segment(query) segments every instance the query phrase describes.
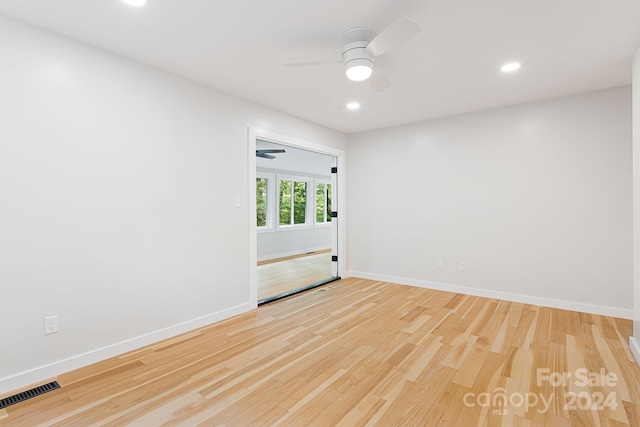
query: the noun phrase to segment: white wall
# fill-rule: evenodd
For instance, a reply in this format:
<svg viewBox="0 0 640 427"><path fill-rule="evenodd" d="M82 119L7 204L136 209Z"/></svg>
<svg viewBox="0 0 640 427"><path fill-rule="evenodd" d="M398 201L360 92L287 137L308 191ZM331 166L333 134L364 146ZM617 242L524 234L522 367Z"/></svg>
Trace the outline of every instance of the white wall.
<svg viewBox="0 0 640 427"><path fill-rule="evenodd" d="M349 231L348 248L350 274L587 311L630 317L632 306L632 197L631 87L617 88L359 134L350 138L348 154ZM435 269L437 258L444 258L444 270ZM458 271L459 260L467 263L467 272Z"/></svg>
<svg viewBox="0 0 640 427"><path fill-rule="evenodd" d="M639 364L640 362L640 46L635 53L633 64L633 166L634 232L634 273L633 277L634 299L634 313L633 317L634 321L634 335L630 340L630 346Z"/></svg>
<svg viewBox="0 0 640 427"><path fill-rule="evenodd" d="M0 289L1 350L0 355L0 394L76 367L254 307L249 288L249 226L248 195L248 125L343 149L347 139L344 135L96 49L0 17ZM43 317L58 314L61 332L53 335L43 335ZM234 196L240 195L243 206L234 209Z"/></svg>

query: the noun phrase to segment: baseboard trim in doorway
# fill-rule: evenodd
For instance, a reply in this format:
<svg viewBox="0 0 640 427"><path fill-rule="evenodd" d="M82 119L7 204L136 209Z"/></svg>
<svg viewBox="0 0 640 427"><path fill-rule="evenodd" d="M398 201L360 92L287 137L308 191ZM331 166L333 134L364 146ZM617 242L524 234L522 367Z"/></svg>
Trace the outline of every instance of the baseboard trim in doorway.
<svg viewBox="0 0 640 427"><path fill-rule="evenodd" d="M303 258L309 256L329 253L333 250L330 248L327 248L319 250L312 250L301 253L296 254L282 257L278 258L272 258L258 261L258 266L270 264L294 259Z"/></svg>
<svg viewBox="0 0 640 427"><path fill-rule="evenodd" d="M285 252L263 256L256 257L258 264L265 263L276 262L290 258L294 258L300 256L304 256L311 253L319 253L327 251L331 251L331 247L323 246L314 247L306 248L294 251Z"/></svg>
<svg viewBox="0 0 640 427"><path fill-rule="evenodd" d="M341 279L341 277L337 276L339 277L334 277L318 282L302 287L298 288L285 292L279 294L271 297L268 297L258 301L258 306L259 306L279 300L316 288Z"/></svg>

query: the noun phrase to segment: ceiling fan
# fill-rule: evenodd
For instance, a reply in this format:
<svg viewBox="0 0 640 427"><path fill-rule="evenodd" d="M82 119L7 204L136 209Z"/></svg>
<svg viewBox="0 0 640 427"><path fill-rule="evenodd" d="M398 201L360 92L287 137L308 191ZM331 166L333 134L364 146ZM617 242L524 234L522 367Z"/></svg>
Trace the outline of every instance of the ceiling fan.
<svg viewBox="0 0 640 427"><path fill-rule="evenodd" d="M344 63L346 77L354 81L363 81L373 77L370 81L370 85L377 91L381 91L392 85L389 79L378 70L373 74L374 59L408 40L420 32L421 28L412 20L406 17L400 19L383 30L378 35L374 30L363 27L355 27L344 32L342 36L342 61L318 61L286 63L286 67L311 66Z"/></svg>
<svg viewBox="0 0 640 427"><path fill-rule="evenodd" d="M284 153L287 152L283 149L257 149L256 152L256 157L259 157L269 159L275 159L276 157L270 154Z"/></svg>

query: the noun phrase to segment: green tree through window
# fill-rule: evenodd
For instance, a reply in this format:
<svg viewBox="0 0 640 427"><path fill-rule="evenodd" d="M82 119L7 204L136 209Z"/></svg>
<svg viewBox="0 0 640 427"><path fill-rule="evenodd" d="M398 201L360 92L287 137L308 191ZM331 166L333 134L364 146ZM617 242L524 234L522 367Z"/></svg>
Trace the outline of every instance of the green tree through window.
<svg viewBox="0 0 640 427"><path fill-rule="evenodd" d="M279 194L280 196L280 206L279 213L280 211L279 225L291 225L291 193L292 181L281 181L280 184Z"/></svg>
<svg viewBox="0 0 640 427"><path fill-rule="evenodd" d="M268 204L267 195L267 184L268 180L265 178L256 178L256 200L257 222L257 227L265 227L267 224L267 208Z"/></svg>
<svg viewBox="0 0 640 427"><path fill-rule="evenodd" d="M294 182L294 224L305 224L306 222L307 191L307 182Z"/></svg>
<svg viewBox="0 0 640 427"><path fill-rule="evenodd" d="M285 180L280 180L279 185L279 225L302 225L307 223L307 181Z"/></svg>
<svg viewBox="0 0 640 427"><path fill-rule="evenodd" d="M325 183L316 183L316 224L325 224L331 221L331 184Z"/></svg>
<svg viewBox="0 0 640 427"><path fill-rule="evenodd" d="M331 184L327 184L326 197L326 213L327 217L326 221L330 223L332 219L331 214L331 201L332 203L331 196Z"/></svg>
<svg viewBox="0 0 640 427"><path fill-rule="evenodd" d="M325 195L326 185L321 183L316 185L316 222L321 223L325 222Z"/></svg>

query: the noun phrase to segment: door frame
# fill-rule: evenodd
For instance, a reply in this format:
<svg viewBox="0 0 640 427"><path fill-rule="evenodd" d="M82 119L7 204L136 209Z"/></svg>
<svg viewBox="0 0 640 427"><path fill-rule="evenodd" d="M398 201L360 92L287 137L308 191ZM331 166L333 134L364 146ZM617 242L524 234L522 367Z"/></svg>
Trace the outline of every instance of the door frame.
<svg viewBox="0 0 640 427"><path fill-rule="evenodd" d="M249 264L250 303L257 307L257 237L256 210L256 166L255 153L257 139L279 144L307 150L336 157L337 169L337 210L338 214L337 233L338 277L344 277L346 261L345 196L346 187L345 182L345 151L337 148L311 142L259 128L249 126L248 131L248 199L247 204L248 208L249 236Z"/></svg>

